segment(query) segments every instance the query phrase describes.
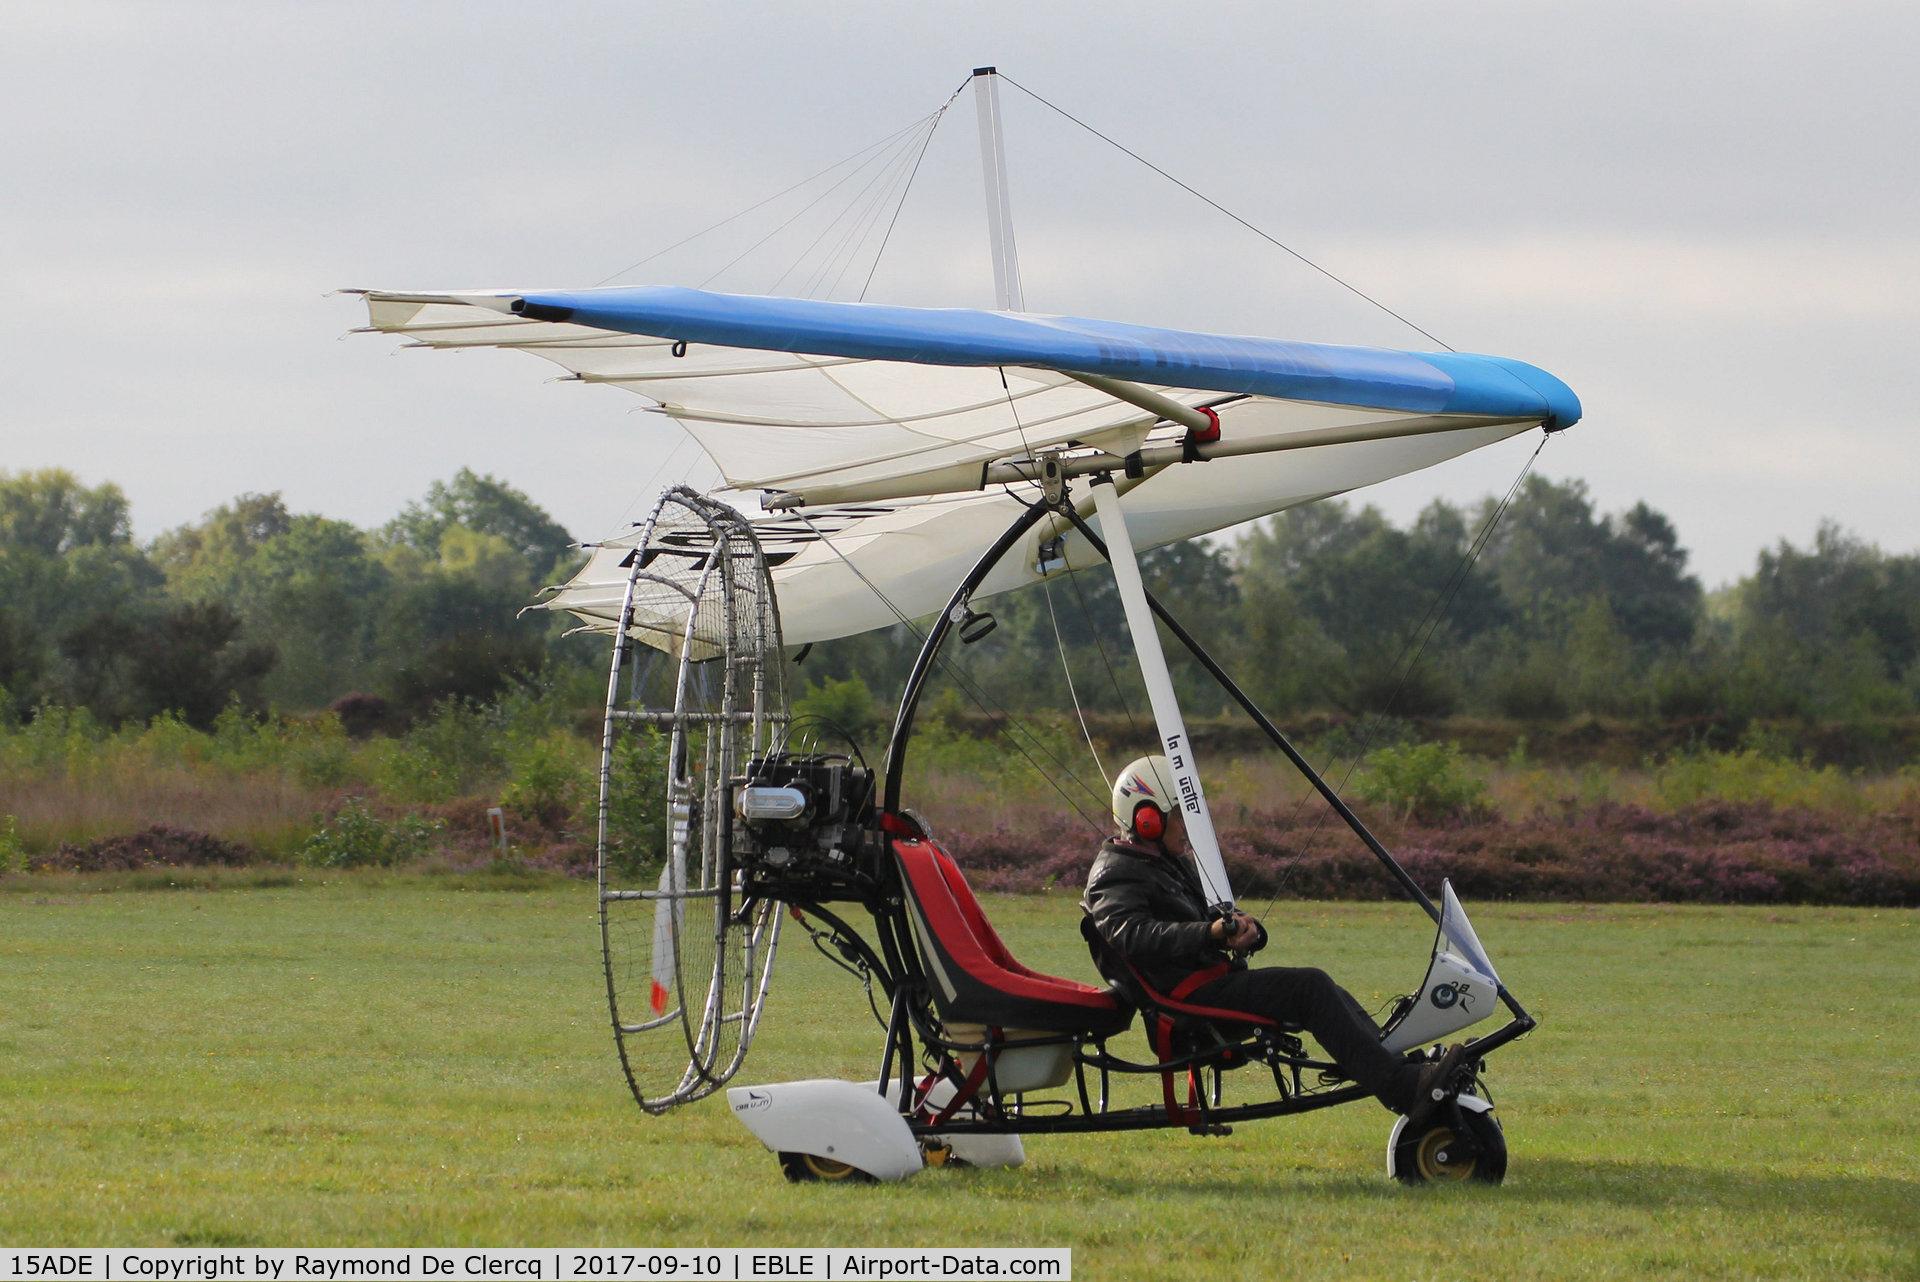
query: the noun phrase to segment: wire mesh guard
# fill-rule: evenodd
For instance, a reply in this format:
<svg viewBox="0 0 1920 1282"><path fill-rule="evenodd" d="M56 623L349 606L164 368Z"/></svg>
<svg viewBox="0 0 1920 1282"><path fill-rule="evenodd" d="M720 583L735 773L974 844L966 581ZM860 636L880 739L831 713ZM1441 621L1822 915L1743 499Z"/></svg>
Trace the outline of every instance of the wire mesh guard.
<svg viewBox="0 0 1920 1282"><path fill-rule="evenodd" d="M789 714L778 611L764 556L748 522L736 511L680 486L663 495L626 567L629 574L612 658L601 762L598 861L604 959L612 1021L624 1071L638 1103L655 1114L710 1094L734 1075L748 1050L766 994L781 921L776 903L742 904L730 849L731 817L728 782L783 735Z"/></svg>

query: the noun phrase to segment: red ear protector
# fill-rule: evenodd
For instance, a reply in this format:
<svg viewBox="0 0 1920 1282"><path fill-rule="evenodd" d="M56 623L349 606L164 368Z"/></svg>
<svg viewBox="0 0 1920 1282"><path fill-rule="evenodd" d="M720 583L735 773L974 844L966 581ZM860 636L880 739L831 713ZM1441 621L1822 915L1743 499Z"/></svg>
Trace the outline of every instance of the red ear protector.
<svg viewBox="0 0 1920 1282"><path fill-rule="evenodd" d="M1157 841L1164 835L1166 828L1166 813L1152 801L1142 800L1135 805L1133 817L1133 828L1136 834L1144 840Z"/></svg>

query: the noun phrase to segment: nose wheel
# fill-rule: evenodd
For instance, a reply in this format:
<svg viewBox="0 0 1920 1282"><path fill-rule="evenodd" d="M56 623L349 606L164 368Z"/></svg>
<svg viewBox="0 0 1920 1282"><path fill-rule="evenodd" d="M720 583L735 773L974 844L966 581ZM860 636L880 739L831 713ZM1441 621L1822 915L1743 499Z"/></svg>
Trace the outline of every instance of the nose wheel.
<svg viewBox="0 0 1920 1282"><path fill-rule="evenodd" d="M873 1182L873 1176L849 1164L817 1155L795 1152L781 1152L778 1157L786 1179L793 1183L814 1182Z"/></svg>
<svg viewBox="0 0 1920 1282"><path fill-rule="evenodd" d="M1388 1167L1390 1176L1405 1183L1476 1181L1497 1184L1503 1180L1507 1165L1507 1150L1501 1125L1483 1101L1465 1095L1451 1107L1440 1111L1418 1132L1409 1131L1404 1117L1395 1126L1388 1144Z"/></svg>

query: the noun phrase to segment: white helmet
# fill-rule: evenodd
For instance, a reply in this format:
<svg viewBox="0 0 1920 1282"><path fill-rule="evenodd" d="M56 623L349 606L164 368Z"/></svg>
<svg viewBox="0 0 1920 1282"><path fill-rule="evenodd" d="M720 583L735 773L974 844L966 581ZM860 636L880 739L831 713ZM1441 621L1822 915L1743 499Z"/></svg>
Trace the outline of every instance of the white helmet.
<svg viewBox="0 0 1920 1282"><path fill-rule="evenodd" d="M1112 816L1122 834L1134 834L1149 840L1156 840L1165 832L1165 819L1176 807L1173 790L1170 763L1164 755L1141 757L1129 764L1115 780L1112 795ZM1137 812L1145 805L1151 804L1156 815L1144 825L1136 823Z"/></svg>

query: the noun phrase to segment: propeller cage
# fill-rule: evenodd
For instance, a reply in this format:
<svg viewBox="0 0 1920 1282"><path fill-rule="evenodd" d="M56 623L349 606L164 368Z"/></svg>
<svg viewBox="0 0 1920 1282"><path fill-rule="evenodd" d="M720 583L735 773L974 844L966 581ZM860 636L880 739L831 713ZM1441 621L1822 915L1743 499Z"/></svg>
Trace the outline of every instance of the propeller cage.
<svg viewBox="0 0 1920 1282"><path fill-rule="evenodd" d="M627 570L613 652L603 733L597 849L603 947L612 1025L630 1087L643 1108L653 1113L711 1094L737 1071L757 1027L781 924L775 903L746 894L733 838L757 823L788 823L809 813L811 798L776 778L734 794L745 765L766 758L784 740L789 714L780 623L766 557L744 516L683 486L664 494L623 563Z"/></svg>

